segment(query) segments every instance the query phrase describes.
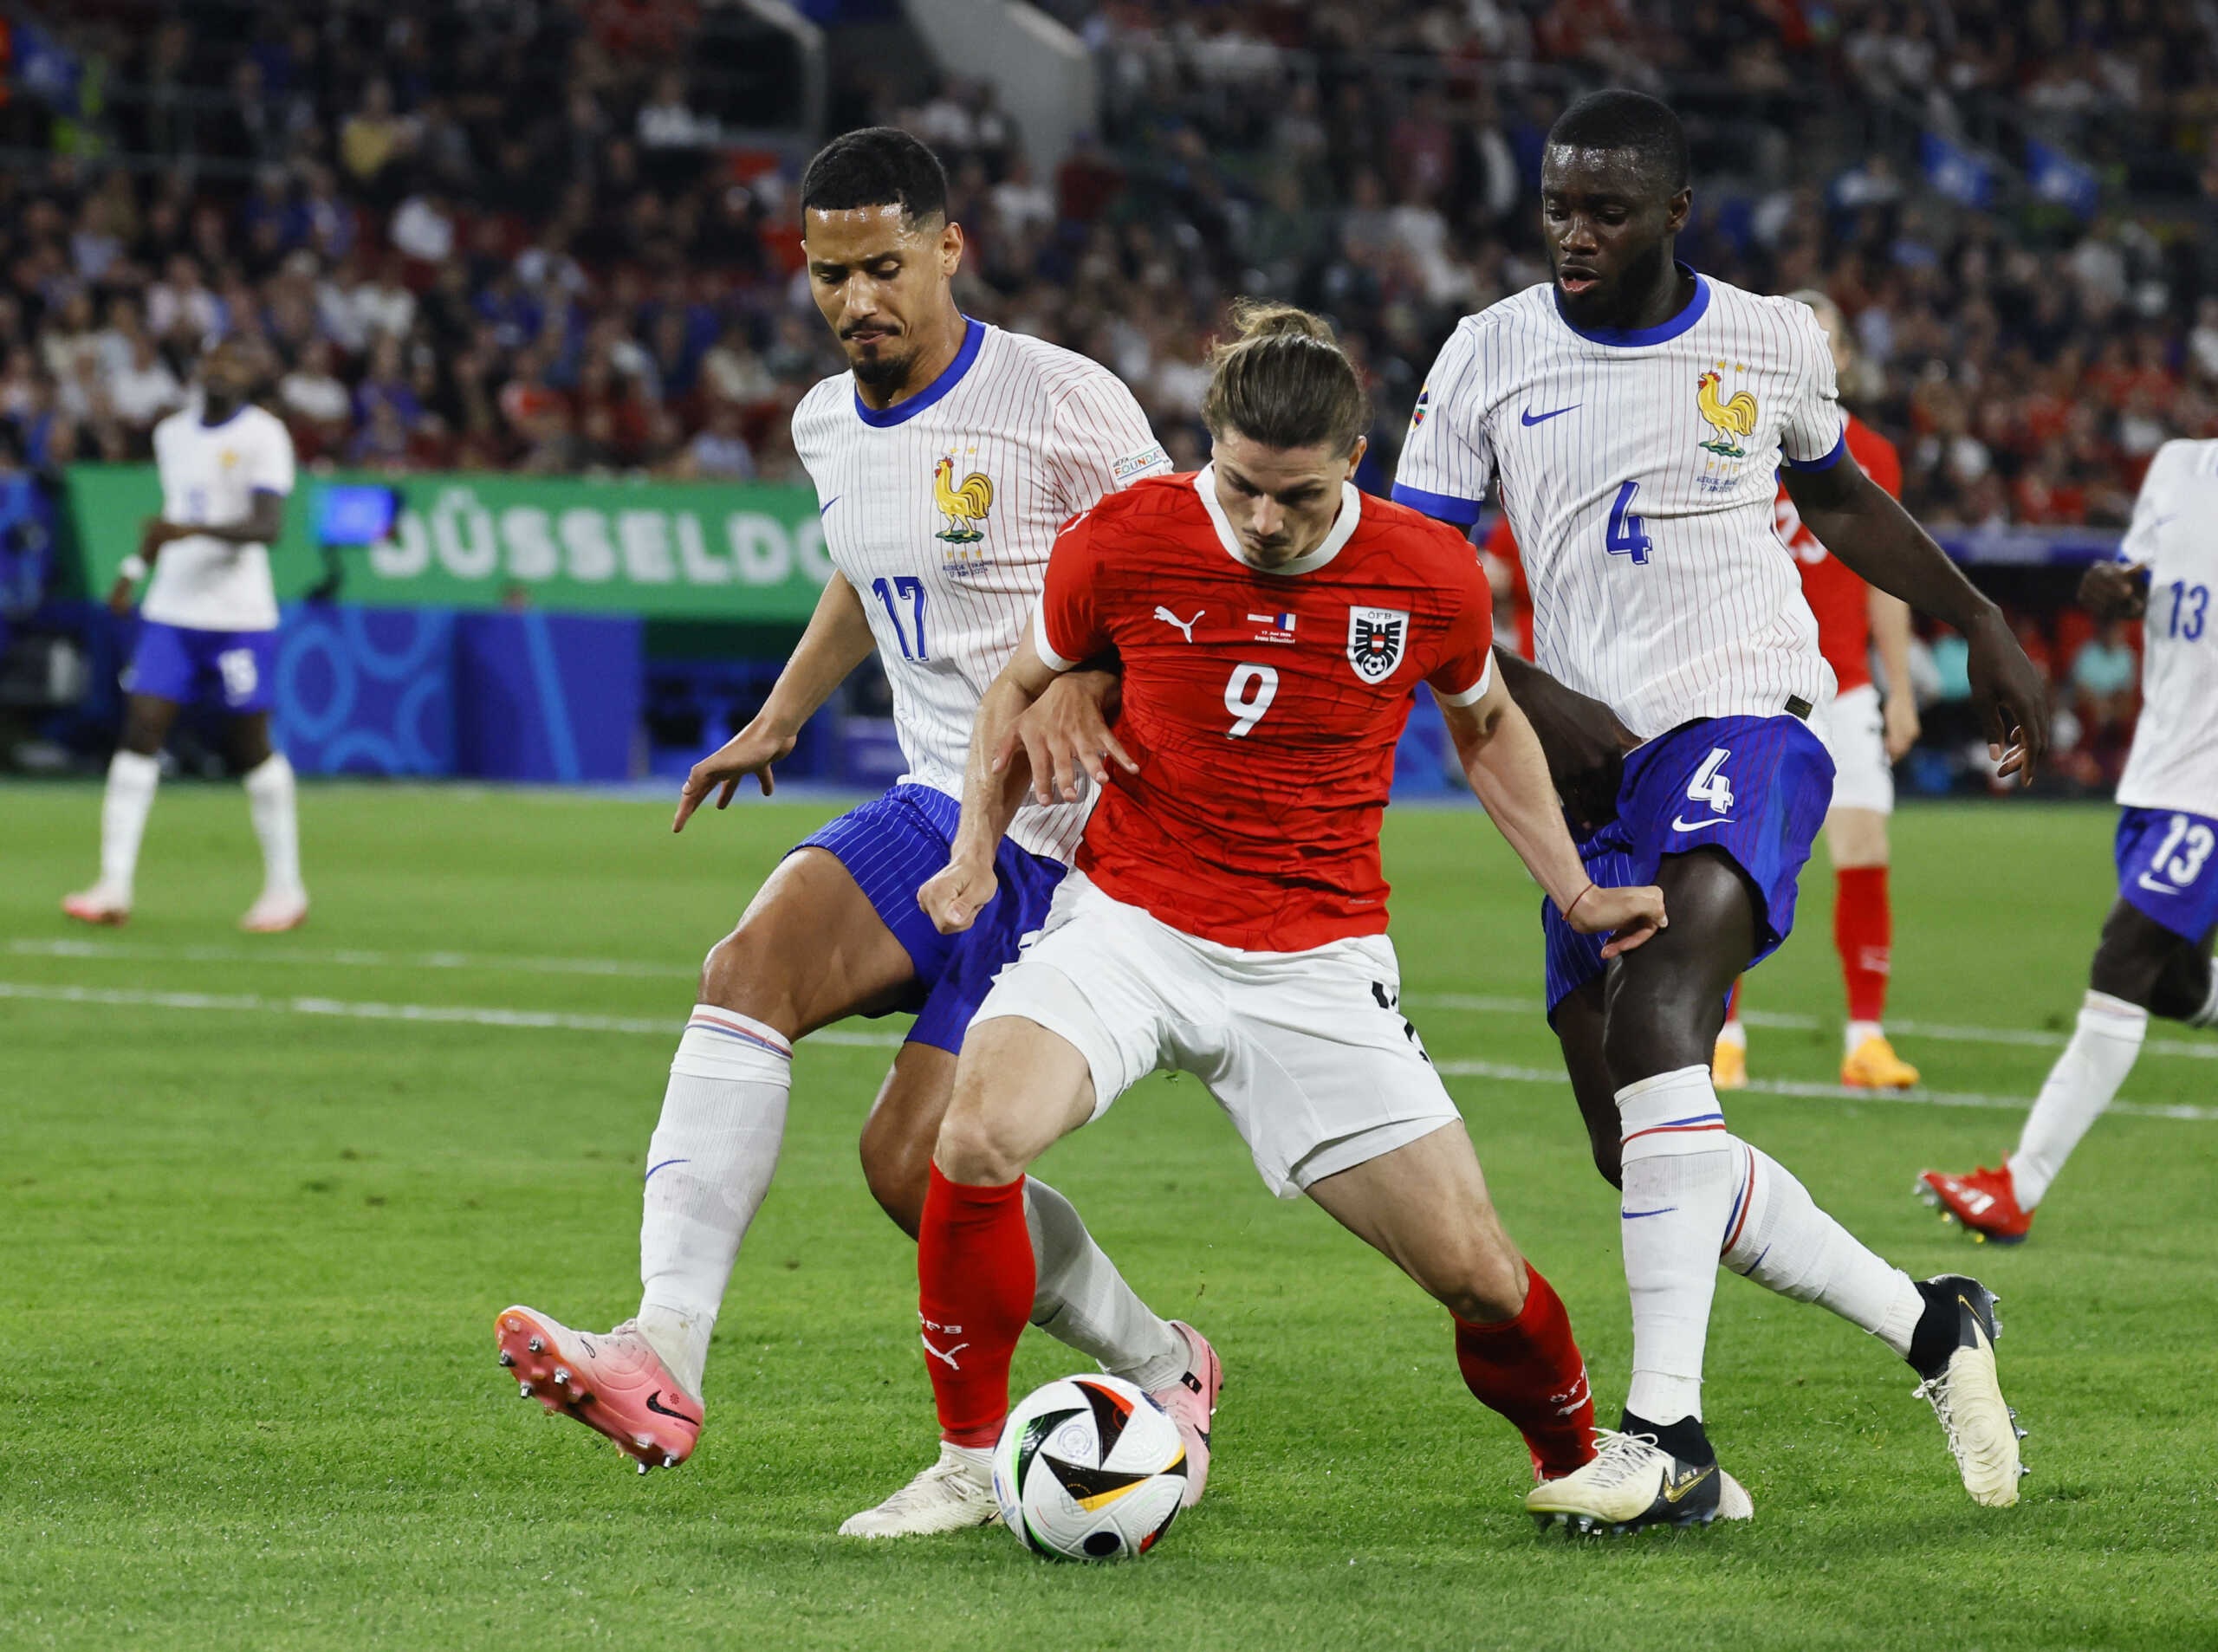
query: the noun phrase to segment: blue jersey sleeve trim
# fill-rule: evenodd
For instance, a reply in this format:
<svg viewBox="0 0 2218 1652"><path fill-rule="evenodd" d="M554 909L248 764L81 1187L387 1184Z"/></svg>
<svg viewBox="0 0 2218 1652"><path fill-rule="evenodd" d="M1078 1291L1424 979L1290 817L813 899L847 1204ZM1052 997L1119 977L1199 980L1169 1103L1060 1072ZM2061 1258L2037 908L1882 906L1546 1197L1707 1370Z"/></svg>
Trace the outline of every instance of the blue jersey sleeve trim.
<svg viewBox="0 0 2218 1652"><path fill-rule="evenodd" d="M1695 280L1695 292L1680 313L1657 326L1643 328L1586 327L1577 325L1564 310L1560 290L1550 283L1558 316L1569 330L1589 341L1613 347L1637 347L1659 344L1676 338L1695 326L1704 316L1711 301L1711 285L1683 262L1675 261L1675 268Z"/></svg>
<svg viewBox="0 0 2218 1652"><path fill-rule="evenodd" d="M1397 482L1392 487L1391 496L1393 502L1412 507L1430 516L1468 528L1478 520L1482 509L1481 502L1424 490Z"/></svg>
<svg viewBox="0 0 2218 1652"><path fill-rule="evenodd" d="M865 424L881 429L898 425L934 405L958 385L976 359L983 344L986 328L982 323L965 316L965 338L954 359L931 384L915 396L881 411L870 408L862 401L858 390L854 396L854 410Z"/></svg>
<svg viewBox="0 0 2218 1652"><path fill-rule="evenodd" d="M1846 450L1846 431L1845 427L1829 452L1817 458L1805 461L1795 459L1782 453L1782 463L1785 469L1803 472L1829 470L1838 464Z"/></svg>

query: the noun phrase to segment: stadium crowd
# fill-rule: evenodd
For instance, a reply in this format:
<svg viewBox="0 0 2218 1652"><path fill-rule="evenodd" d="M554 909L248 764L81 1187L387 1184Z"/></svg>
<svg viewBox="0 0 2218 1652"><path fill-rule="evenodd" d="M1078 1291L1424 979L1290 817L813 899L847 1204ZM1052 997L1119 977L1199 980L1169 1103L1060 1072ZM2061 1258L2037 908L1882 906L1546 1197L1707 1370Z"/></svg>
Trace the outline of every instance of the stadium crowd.
<svg viewBox="0 0 2218 1652"><path fill-rule="evenodd" d="M1031 174L1014 124L980 86L920 83L881 63L844 68L835 114L908 125L946 157L971 249L963 295L972 313L1083 349L1132 383L1182 464L1198 461L1204 350L1233 294L1266 290L1333 314L1378 392L1380 465L1452 319L1547 275L1532 221L1541 137L1570 89L1606 76L1684 94L1702 175L1685 256L1758 290L1824 286L1852 317L1864 354L1848 398L1903 447L1909 502L1929 523L2118 524L2158 444L2218 429L2218 154L2203 144L2218 111L2212 27L2187 0L1958 0L1950 8L1768 0L1198 5L1118 1L1062 10L1098 57L1105 120L1048 178ZM143 457L152 424L186 398L191 358L206 339L242 333L263 349L270 400L310 463L801 480L784 416L809 382L837 367L800 279L794 211L775 156L723 143L713 89L688 82L683 6L569 4L333 10L324 27L276 10L243 50L188 10L141 31L88 20L49 45L121 86L220 88L220 108L147 96L67 123L123 152L200 154L229 167L102 165L82 139L36 168L0 167L0 428L22 463ZM2113 159L2112 180L2159 190L2153 214L1950 203L1884 150L1839 154L1761 136L1827 87L1866 106L1902 100L1928 126L1990 138L2000 109Z"/></svg>

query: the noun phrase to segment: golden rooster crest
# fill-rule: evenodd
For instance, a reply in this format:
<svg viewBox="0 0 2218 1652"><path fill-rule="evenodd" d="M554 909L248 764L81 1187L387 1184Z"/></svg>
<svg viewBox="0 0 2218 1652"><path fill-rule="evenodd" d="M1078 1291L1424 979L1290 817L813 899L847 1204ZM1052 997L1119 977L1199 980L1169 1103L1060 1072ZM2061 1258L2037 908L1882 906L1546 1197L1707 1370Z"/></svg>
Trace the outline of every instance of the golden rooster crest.
<svg viewBox="0 0 2218 1652"><path fill-rule="evenodd" d="M1727 458L1746 457L1746 450L1737 439L1753 435L1758 420L1758 405L1752 393L1739 390L1728 399L1721 399L1717 392L1722 379L1720 371L1703 372L1697 382L1697 402L1701 417L1715 430L1715 438L1700 443L1699 447Z"/></svg>
<svg viewBox="0 0 2218 1652"><path fill-rule="evenodd" d="M982 472L972 471L957 484L954 480L955 463L951 454L940 457L934 472L934 502L948 525L935 536L951 544L969 545L984 538L982 526L995 501L992 481Z"/></svg>

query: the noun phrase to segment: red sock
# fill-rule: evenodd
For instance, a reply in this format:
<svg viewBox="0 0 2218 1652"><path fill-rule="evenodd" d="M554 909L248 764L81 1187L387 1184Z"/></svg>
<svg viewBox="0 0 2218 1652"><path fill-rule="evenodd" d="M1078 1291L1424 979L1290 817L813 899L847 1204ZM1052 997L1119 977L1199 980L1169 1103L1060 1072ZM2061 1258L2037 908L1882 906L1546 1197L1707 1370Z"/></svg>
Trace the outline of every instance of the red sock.
<svg viewBox="0 0 2218 1652"><path fill-rule="evenodd" d="M1510 1420L1524 1436L1541 1475L1553 1480L1574 1471L1596 1455L1592 1438L1593 1406L1583 1361L1562 1302L1546 1279L1527 1261L1529 1292L1522 1309L1514 1319L1485 1325L1455 1319L1457 1363L1466 1384L1477 1399Z"/></svg>
<svg viewBox="0 0 2218 1652"><path fill-rule="evenodd" d="M1035 1264L1026 1221L1023 1177L1002 1186L970 1186L949 1181L934 1163L921 1221L918 1255L921 1331L944 1438L955 1444L983 1448L995 1444L1008 1409L1008 1377L1011 1357L1029 1315L1035 1291Z"/></svg>
<svg viewBox="0 0 2218 1652"><path fill-rule="evenodd" d="M1741 979L1737 977L1727 994L1725 1018L1728 1023L1738 1019L1741 990Z"/></svg>
<svg viewBox="0 0 2218 1652"><path fill-rule="evenodd" d="M1883 1020L1890 962L1891 918L1886 865L1838 868L1834 927L1836 947L1842 962L1850 1020L1878 1022Z"/></svg>

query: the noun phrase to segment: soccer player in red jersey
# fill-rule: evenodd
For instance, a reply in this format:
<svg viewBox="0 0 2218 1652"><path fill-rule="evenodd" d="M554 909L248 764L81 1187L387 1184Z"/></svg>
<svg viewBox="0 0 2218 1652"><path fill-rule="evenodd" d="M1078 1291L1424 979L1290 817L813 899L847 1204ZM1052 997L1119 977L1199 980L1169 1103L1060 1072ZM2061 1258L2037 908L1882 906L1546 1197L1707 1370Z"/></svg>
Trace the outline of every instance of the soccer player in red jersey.
<svg viewBox="0 0 2218 1652"><path fill-rule="evenodd" d="M1836 876L1835 944L1841 961L1848 1013L1840 1076L1843 1085L1877 1089L1916 1085L1919 1072L1896 1054L1882 1025L1890 965L1888 819L1895 805L1891 768L1915 743L1921 729L1909 675L1910 612L1903 601L1870 585L1827 551L1809 529L1782 484L1776 501L1779 537L1796 555L1805 595L1818 622L1819 648L1837 678L1838 689L1821 731L1837 769L1824 831ZM1901 463L1892 443L1851 414L1845 422L1846 447L1864 471L1891 496L1901 496ZM1738 1088L1746 1084L1746 1033L1739 1016L1741 988L1736 983L1712 1063L1717 1088ZM1790 295L1813 309L1830 342L1842 383L1852 382L1855 349L1840 310L1823 293L1807 289ZM1870 658L1875 643L1885 680L1884 701L1871 677Z"/></svg>
<svg viewBox="0 0 2218 1652"><path fill-rule="evenodd" d="M1450 1310L1461 1373L1474 1394L1520 1428L1541 1478L1572 1473L1592 1457L1592 1400L1563 1304L1502 1231L1467 1133L1400 1002L1378 841L1397 742L1419 681L1440 698L1470 781L1498 827L1584 933L1609 934L1612 954L1643 944L1664 920L1657 890L1594 886L1565 830L1539 744L1490 668L1490 594L1471 550L1456 532L1352 487L1371 411L1352 366L1317 318L1285 307L1243 306L1242 337L1217 351L1205 405L1215 462L1197 475L1142 481L1072 522L1056 544L1029 638L984 697L950 865L918 897L943 930L962 930L995 892L994 847L1023 789L1025 766L997 760L1022 711L1061 673L1113 645L1124 666L1121 707L1095 774L1105 792L1042 931L1004 971L971 1023L935 1153L918 1260L923 1339L947 1439L989 1445L1008 1412L1008 1368L1034 1289L1021 1203L1028 1166L1153 1070L1199 1076L1241 1130L1260 1173L1281 1197L1306 1193ZM1736 1513L1745 1497L1715 1474L1682 1489L1685 1521Z"/></svg>

